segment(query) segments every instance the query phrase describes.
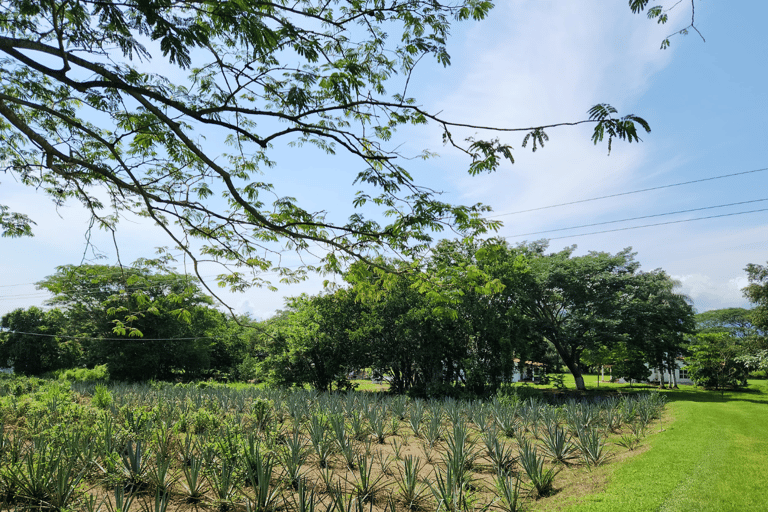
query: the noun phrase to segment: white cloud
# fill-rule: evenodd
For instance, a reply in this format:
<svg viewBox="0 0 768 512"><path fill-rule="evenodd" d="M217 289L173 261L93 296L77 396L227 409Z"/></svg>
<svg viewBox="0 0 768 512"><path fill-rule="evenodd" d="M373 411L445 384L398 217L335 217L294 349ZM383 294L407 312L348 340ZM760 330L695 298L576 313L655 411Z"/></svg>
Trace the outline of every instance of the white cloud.
<svg viewBox="0 0 768 512"><path fill-rule="evenodd" d="M719 279L701 274L689 274L680 276L671 276L681 282L680 292L688 296L693 300L698 312L731 307L749 307L749 303L744 298L741 290L748 284L745 276L739 276L728 279Z"/></svg>

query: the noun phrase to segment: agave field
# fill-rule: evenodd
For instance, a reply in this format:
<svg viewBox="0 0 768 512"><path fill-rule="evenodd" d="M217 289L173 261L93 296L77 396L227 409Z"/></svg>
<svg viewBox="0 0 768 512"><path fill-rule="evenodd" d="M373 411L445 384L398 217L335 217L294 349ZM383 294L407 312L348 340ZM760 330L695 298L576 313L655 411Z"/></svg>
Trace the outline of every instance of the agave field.
<svg viewBox="0 0 768 512"><path fill-rule="evenodd" d="M525 398L512 392L489 401L415 400L400 396L355 392L324 394L303 390L276 390L203 385L66 383L6 376L0 379L0 510L152 511L181 510L320 512L470 511L499 510L510 512L551 499L558 491L558 480L570 474L586 473L638 447L650 423L660 416L665 400L655 393L584 400Z"/></svg>

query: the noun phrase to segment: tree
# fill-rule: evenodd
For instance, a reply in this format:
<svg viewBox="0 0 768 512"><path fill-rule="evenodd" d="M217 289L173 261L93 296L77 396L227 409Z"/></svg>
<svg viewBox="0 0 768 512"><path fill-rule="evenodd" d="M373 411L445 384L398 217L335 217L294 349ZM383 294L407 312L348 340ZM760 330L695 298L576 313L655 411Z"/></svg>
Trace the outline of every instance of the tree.
<svg viewBox="0 0 768 512"><path fill-rule="evenodd" d="M742 308L726 308L724 309L712 310L700 313L695 316L696 328L698 332L727 332L738 338L745 340L753 339L757 337L765 337L765 332L758 328L755 324L753 320L754 311Z"/></svg>
<svg viewBox="0 0 768 512"><path fill-rule="evenodd" d="M57 273L36 284L54 294L49 304L63 307L71 333L82 338L87 364L107 364L111 378L122 380L170 379L180 377L187 379L201 377L210 367L210 352L224 323L224 314L212 308L212 299L202 293L194 278L178 274L170 270L163 259L151 260L141 259L129 267L98 265L63 266L57 268Z"/></svg>
<svg viewBox="0 0 768 512"><path fill-rule="evenodd" d="M768 330L768 266L753 264L748 264L745 270L747 272L749 283L743 290L745 296L755 307L750 316L751 323L762 332L763 336Z"/></svg>
<svg viewBox="0 0 768 512"><path fill-rule="evenodd" d="M0 162L24 184L46 191L57 204L76 199L90 212L93 226L115 231L120 215L128 210L153 220L192 262L213 261L226 267L218 282L238 290L265 282L259 272L276 267L287 281L301 279L313 266L291 269L274 262L285 246L303 252L316 243L324 250L323 265L333 271L348 259L367 259L387 248L409 257L431 242L431 232L448 226L461 233L483 232L500 224L481 218L485 205L455 206L440 201L434 191L415 182L405 167L394 136L398 126L437 123L445 141L467 153L470 174L496 170L502 161L514 161L510 145L491 136L460 142L455 130L487 128L441 119L406 94L414 66L427 55L448 66L447 37L453 22L485 18L493 4L488 0L461 0L452 4L412 0L297 1L169 0L9 0L0 7L0 138ZM258 176L276 165L269 148L282 143L315 146L331 154L341 152L359 160L360 166L350 179L360 188L347 221L336 213L311 212L280 191L272 201L273 187ZM620 115L611 105L597 104L580 121L502 130L523 132L523 146L541 147L555 126L593 123L592 141L640 141L639 133L651 129L638 115ZM0 227L6 237L31 234L33 218L1 207ZM648 0L634 0L629 4L634 13L645 10ZM660 6L648 10L660 23L667 20ZM365 217L363 205L377 212Z"/></svg>
<svg viewBox="0 0 768 512"><path fill-rule="evenodd" d="M655 354L663 363L668 353L677 354L677 347L683 338L683 334L691 330L692 308L684 298L672 292L675 284L663 271L639 272L639 264L629 248L614 255L602 252L591 252L583 256L573 257L574 246L557 253L545 254L546 245L540 243L519 246L519 265L524 266L516 291L516 300L525 315L532 319L534 329L554 347L562 361L573 375L578 389L584 389L582 357L586 353L615 352L621 345L627 353ZM634 366L623 373L635 376L640 374ZM622 364L624 358L618 355L614 363Z"/></svg>
<svg viewBox="0 0 768 512"><path fill-rule="evenodd" d="M679 283L672 279L663 270L657 269L650 272L639 272L630 282L625 292L628 300L624 300L620 315L627 342L634 350L642 354L642 361L659 370L660 376L660 386L664 387L664 378L665 370L670 372L674 378L674 371L677 367L677 358L683 355L687 343L686 336L695 333L694 312L689 298L676 292ZM670 382L671 387L677 384Z"/></svg>
<svg viewBox="0 0 768 512"><path fill-rule="evenodd" d="M687 367L691 377L697 384L708 388L721 389L745 385L748 374L748 365L739 359L745 352L743 347L738 344L736 339L732 335L722 332L699 333L690 348L690 355Z"/></svg>
<svg viewBox="0 0 768 512"><path fill-rule="evenodd" d="M562 361L573 375L578 389L585 389L582 373L581 357L586 349L614 342L620 338L620 311L624 288L639 266L628 249L614 255L592 252L585 256L573 257L574 246L557 253L545 254L546 245L536 243L520 247L528 268L517 290L517 299L525 314L533 320L534 327L556 350Z"/></svg>
<svg viewBox="0 0 768 512"><path fill-rule="evenodd" d="M261 366L262 376L271 383L281 385L301 385L307 383L321 391L330 391L334 383L342 387L349 385L347 373L361 366L363 351L355 335L358 328L360 312L352 293L346 289L338 289L333 292L314 296L303 295L287 299L285 311L269 322L263 334L267 356Z"/></svg>
<svg viewBox="0 0 768 512"><path fill-rule="evenodd" d="M13 367L15 372L26 375L38 375L58 369L72 367L80 356L80 347L76 340L66 335L66 321L61 311L57 309L44 311L36 307L25 309L17 309L3 316L0 320L0 353L0 365Z"/></svg>

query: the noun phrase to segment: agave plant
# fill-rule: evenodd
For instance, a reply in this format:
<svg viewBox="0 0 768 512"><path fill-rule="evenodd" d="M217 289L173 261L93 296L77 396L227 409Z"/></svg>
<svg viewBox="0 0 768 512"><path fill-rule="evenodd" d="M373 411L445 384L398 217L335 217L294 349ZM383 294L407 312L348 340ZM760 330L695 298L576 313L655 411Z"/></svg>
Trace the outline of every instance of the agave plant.
<svg viewBox="0 0 768 512"><path fill-rule="evenodd" d="M400 490L400 497L405 507L409 510L418 510L424 508L424 502L426 497L427 485L419 481L419 472L421 468L419 459L412 456L408 456L403 459L402 465L399 469L400 477L396 482Z"/></svg>
<svg viewBox="0 0 768 512"><path fill-rule="evenodd" d="M503 434L511 438L517 436L518 430L521 427L513 412L505 408L494 409L494 420L496 425Z"/></svg>
<svg viewBox="0 0 768 512"><path fill-rule="evenodd" d="M608 454L605 449L605 442L596 428L586 428L580 429L577 443L586 464L591 467L600 465L606 461Z"/></svg>
<svg viewBox="0 0 768 512"><path fill-rule="evenodd" d="M351 435L354 439L359 441L363 439L368 435L369 431L366 423L364 419L361 411L357 410L349 414L349 424Z"/></svg>
<svg viewBox="0 0 768 512"><path fill-rule="evenodd" d="M420 432L423 416L424 418L424 404L422 400L417 400L412 403L409 414L409 423L413 432L416 437L421 437L421 430Z"/></svg>
<svg viewBox="0 0 768 512"><path fill-rule="evenodd" d="M149 466L147 473L147 477L151 485L160 493L167 493L177 478L173 473L171 468L172 460L171 456L162 452L157 452L156 457L155 464Z"/></svg>
<svg viewBox="0 0 768 512"><path fill-rule="evenodd" d="M370 429L374 434L378 443L383 445L386 435L385 414L384 410L377 407L372 407L367 410L366 415Z"/></svg>
<svg viewBox="0 0 768 512"><path fill-rule="evenodd" d="M396 418L400 421L404 421L406 418L407 402L407 398L404 396L398 396L393 398L390 404L390 410L394 416Z"/></svg>
<svg viewBox="0 0 768 512"><path fill-rule="evenodd" d="M307 445L305 440L302 438L298 429L294 429L291 435L287 437L283 450L280 453L280 460L286 472L291 487L297 490L300 480L302 466L304 466L308 457Z"/></svg>
<svg viewBox="0 0 768 512"><path fill-rule="evenodd" d="M452 474L456 477L469 484L469 472L479 454L473 447L469 439L469 431L467 426L462 419L458 421L446 439L446 446L443 461L446 466L452 468Z"/></svg>
<svg viewBox="0 0 768 512"><path fill-rule="evenodd" d="M544 470L544 457L539 456L536 448L526 439L522 437L519 441L519 460L521 465L531 481L531 483L536 490L538 495L542 497L549 496L554 490L553 485L555 477L560 469L552 468Z"/></svg>
<svg viewBox="0 0 768 512"><path fill-rule="evenodd" d="M184 489L187 501L191 503L195 503L201 500L203 496L203 458L195 454L190 454L185 464L183 464L183 476L182 485Z"/></svg>
<svg viewBox="0 0 768 512"><path fill-rule="evenodd" d="M147 469L147 465L143 443L139 440L134 443L132 440L128 440L125 451L121 456L123 464L122 470L129 482L130 486L134 489L138 489L145 485L145 474Z"/></svg>
<svg viewBox="0 0 768 512"><path fill-rule="evenodd" d="M324 421L317 415L312 415L308 424L309 437L313 448L318 458L318 463L321 468L326 467L333 450L333 441L328 435Z"/></svg>
<svg viewBox="0 0 768 512"><path fill-rule="evenodd" d="M353 486L355 495L360 502L375 502L377 495L383 487L384 472L380 472L377 476L374 472L374 462L373 458L368 458L364 456L359 456L357 462L358 472L356 477L349 483Z"/></svg>
<svg viewBox="0 0 768 512"><path fill-rule="evenodd" d="M470 490L465 482L453 474L453 470L449 465L444 472L436 469L434 481L428 484L437 504L436 508L437 512L460 512L467 509Z"/></svg>
<svg viewBox="0 0 768 512"><path fill-rule="evenodd" d="M5 485L13 492L18 500L28 502L34 507L50 507L56 510L67 508L74 497L77 487L85 474L85 469L77 471L76 462L65 457L63 451L53 449L48 443L40 441L37 447L28 449L19 463L6 467L4 473Z"/></svg>
<svg viewBox="0 0 768 512"><path fill-rule="evenodd" d="M513 449L511 445L507 445L500 440L497 435L495 429L489 430L483 436L484 443L486 447L486 454L491 460L497 473L502 472L510 472L512 469L517 459L514 454Z"/></svg>
<svg viewBox="0 0 768 512"><path fill-rule="evenodd" d="M630 434L623 434L620 439L616 444L625 448L631 451L637 448L640 443L640 439L638 435L629 433Z"/></svg>
<svg viewBox="0 0 768 512"><path fill-rule="evenodd" d="M424 428L422 433L430 446L434 446L441 438L443 434L442 415L439 411L434 411L429 417L429 419Z"/></svg>
<svg viewBox="0 0 768 512"><path fill-rule="evenodd" d="M228 508L228 504L230 503L239 484L239 476L235 462L226 458L221 460L210 469L207 475L207 479L215 497L221 508Z"/></svg>
<svg viewBox="0 0 768 512"><path fill-rule="evenodd" d="M170 502L170 495L167 491L163 492L157 490L152 498L148 498L142 505L142 512L167 512Z"/></svg>
<svg viewBox="0 0 768 512"><path fill-rule="evenodd" d="M562 464L568 464L570 460L576 458L577 447L571 440L571 436L561 427L557 425L547 425L546 432L542 440L542 451L555 462Z"/></svg>
<svg viewBox="0 0 768 512"><path fill-rule="evenodd" d="M315 512L315 508L317 500L316 498L315 487L308 487L306 478L300 478L296 487L297 493L291 496L292 498L292 503L285 503L284 510L291 510L294 512Z"/></svg>
<svg viewBox="0 0 768 512"><path fill-rule="evenodd" d="M508 473L501 472L497 474L495 481L497 494L501 505L502 512L517 512L522 510L521 495L521 482L519 476L514 476Z"/></svg>
<svg viewBox="0 0 768 512"><path fill-rule="evenodd" d="M110 512L129 512L134 498L132 494L127 494L122 486L117 486L114 491L114 501L110 500L106 500L107 507Z"/></svg>
<svg viewBox="0 0 768 512"><path fill-rule="evenodd" d="M263 455L257 447L254 451L252 458L247 461L246 466L246 477L251 487L253 488L254 496L253 500L247 497L246 504L246 509L250 511L265 512L275 509L281 494L281 489L272 485L271 481L274 467L274 462L271 454Z"/></svg>

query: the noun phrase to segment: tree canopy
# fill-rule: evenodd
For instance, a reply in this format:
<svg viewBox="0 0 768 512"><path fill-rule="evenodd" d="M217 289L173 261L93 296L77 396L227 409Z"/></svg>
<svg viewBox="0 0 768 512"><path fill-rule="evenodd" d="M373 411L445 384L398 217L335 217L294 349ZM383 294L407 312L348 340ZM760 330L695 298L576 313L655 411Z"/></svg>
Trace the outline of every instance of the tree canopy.
<svg viewBox="0 0 768 512"><path fill-rule="evenodd" d="M443 119L408 94L407 84L417 63L425 57L449 65L448 38L452 23L486 18L493 4L487 0L462 0L448 3L414 0L295 1L171 0L8 0L0 9L0 163L23 183L46 192L57 204L76 199L91 213L93 225L112 231L126 210L152 219L192 262L213 261L225 266L218 281L235 289L266 283L260 273L275 267L283 280L301 279L312 265L294 269L281 267L278 247L304 251L314 244L321 246L322 264L336 270L345 259L368 259L387 249L406 256L422 251L432 239L431 232L449 227L461 233L495 229L499 223L481 218L485 205L458 206L441 202L436 192L413 179L405 163L408 156L399 153L395 130L404 125L438 124L445 142L466 152L470 174L493 171L504 161L513 162L512 147L481 126ZM313 145L331 154L344 153L360 161L349 177L358 189L350 212L311 211L270 185L269 172L276 165L271 148L279 144ZM521 133L523 146L541 147L557 125L594 124L593 142L636 141L651 127L641 118L601 103L590 108L584 119L531 127L500 127L497 131ZM0 227L4 236L30 235L35 219L0 204ZM661 6L648 8L649 17L666 23L666 10ZM455 132L465 127L480 132L478 138L460 139ZM648 0L632 0L629 7L635 12L646 11Z"/></svg>
<svg viewBox="0 0 768 512"><path fill-rule="evenodd" d="M58 266L56 273L37 283L38 288L54 293L47 305L56 307L46 311L34 307L12 311L0 319L0 367L10 363L17 372L36 375L61 369L87 366L106 365L111 378L121 380L224 378L239 378L240 366L253 348L253 339L258 333L242 326L254 323L248 318L231 319L214 307L212 298L204 294L195 278L174 272L166 266L164 260L141 260L128 267L87 264Z"/></svg>

